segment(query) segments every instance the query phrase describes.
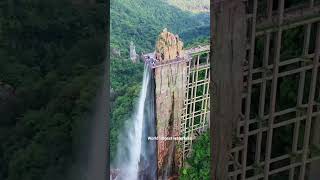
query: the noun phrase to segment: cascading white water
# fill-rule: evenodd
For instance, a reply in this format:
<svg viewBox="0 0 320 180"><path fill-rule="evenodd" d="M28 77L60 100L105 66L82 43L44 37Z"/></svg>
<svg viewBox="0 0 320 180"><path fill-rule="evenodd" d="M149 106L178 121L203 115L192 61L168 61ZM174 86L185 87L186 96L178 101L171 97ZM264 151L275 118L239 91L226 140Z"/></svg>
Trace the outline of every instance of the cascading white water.
<svg viewBox="0 0 320 180"><path fill-rule="evenodd" d="M116 156L115 160L115 164L116 168L120 169L120 176L116 179L125 180L134 180L141 179L139 173L142 167L148 166L149 172L148 177L155 178L156 171L155 160L155 142L148 142L147 136L156 134L154 129L155 127L154 119L153 102L153 96L151 80L151 72L147 64L144 69L143 81L138 103L137 108L132 118L128 121L119 137Z"/></svg>

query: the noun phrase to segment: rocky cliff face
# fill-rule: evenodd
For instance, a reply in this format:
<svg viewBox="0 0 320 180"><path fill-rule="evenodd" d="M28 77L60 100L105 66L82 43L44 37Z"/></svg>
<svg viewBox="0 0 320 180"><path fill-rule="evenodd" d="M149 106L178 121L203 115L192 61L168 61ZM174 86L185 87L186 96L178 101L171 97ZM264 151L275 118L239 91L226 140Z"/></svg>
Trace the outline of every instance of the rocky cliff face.
<svg viewBox="0 0 320 180"><path fill-rule="evenodd" d="M155 53L156 59L160 61L161 62L163 62L175 59L179 56L180 57L184 56L183 55L183 42L179 39L178 35L174 35L174 34L167 31L167 29L164 29L159 36L156 45L156 51Z"/></svg>
<svg viewBox="0 0 320 180"><path fill-rule="evenodd" d="M155 96L157 131L157 135L159 138L164 137L180 137L180 132L181 116L185 95L187 76L187 67L185 63L175 63L155 68L154 72L155 84ZM180 166L181 168L181 152L178 145L178 141L172 140L168 141L160 140L157 142L158 174L159 179L166 179L171 176L177 174ZM156 53L160 61L168 61L176 58L176 56L181 56L183 53L183 44L178 37L165 30L160 35L156 47Z"/></svg>

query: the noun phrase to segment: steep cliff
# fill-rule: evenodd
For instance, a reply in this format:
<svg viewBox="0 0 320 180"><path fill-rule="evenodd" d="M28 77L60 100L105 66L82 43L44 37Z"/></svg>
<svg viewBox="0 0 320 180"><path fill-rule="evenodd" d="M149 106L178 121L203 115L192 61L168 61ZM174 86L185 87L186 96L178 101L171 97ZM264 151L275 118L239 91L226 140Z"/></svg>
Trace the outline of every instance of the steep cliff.
<svg viewBox="0 0 320 180"><path fill-rule="evenodd" d="M187 67L185 63L177 63L175 64L169 64L165 66L156 67L154 73L155 81L156 109L157 135L159 138L166 137L180 137L180 132L181 116L185 91L187 72ZM179 141L169 140L168 141L162 140L158 140L158 173L159 179L164 179L177 173L178 169L181 165L181 154L177 145ZM182 58L183 50L183 44L176 35L173 34L164 30L159 36L156 47L156 55L159 60L164 62L169 61L174 61L178 55Z"/></svg>

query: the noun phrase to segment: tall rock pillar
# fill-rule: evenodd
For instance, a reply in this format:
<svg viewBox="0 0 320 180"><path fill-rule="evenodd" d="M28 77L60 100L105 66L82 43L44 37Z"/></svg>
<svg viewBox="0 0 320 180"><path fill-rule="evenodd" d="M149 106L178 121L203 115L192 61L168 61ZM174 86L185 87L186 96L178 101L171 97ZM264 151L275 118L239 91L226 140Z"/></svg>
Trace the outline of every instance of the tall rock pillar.
<svg viewBox="0 0 320 180"><path fill-rule="evenodd" d="M185 57L182 49L183 45L178 36L171 33L164 29L162 33L159 36L156 45L155 57L160 65L154 69L155 93L156 117L156 121L157 125L156 129L158 138L171 137L180 137L180 132L181 117L186 90L187 72L187 67L186 62L182 61ZM158 172L158 179L165 179L177 175L179 168L182 164L181 159L181 150L178 144L180 142L176 140L166 140L158 139L157 144Z"/></svg>

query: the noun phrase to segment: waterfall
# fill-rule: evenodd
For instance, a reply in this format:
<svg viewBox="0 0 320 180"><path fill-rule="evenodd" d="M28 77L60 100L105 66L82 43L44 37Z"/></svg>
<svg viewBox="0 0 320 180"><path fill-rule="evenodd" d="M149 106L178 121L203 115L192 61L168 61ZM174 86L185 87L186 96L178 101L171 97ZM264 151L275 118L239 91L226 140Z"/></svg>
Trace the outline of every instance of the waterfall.
<svg viewBox="0 0 320 180"><path fill-rule="evenodd" d="M156 173L157 169L156 160L156 141L148 141L148 136L155 136L155 128L154 105L154 97L152 76L152 72L148 65L145 64L143 78L142 86L135 112L130 120L128 120L123 129L119 138L117 149L115 166L120 170L120 176L116 179L123 180L152 179L156 179Z"/></svg>

